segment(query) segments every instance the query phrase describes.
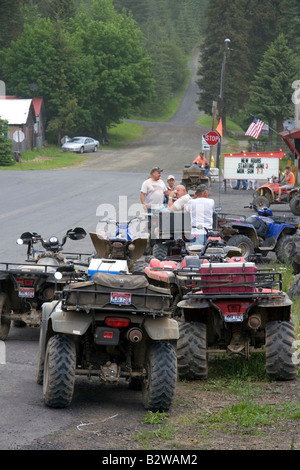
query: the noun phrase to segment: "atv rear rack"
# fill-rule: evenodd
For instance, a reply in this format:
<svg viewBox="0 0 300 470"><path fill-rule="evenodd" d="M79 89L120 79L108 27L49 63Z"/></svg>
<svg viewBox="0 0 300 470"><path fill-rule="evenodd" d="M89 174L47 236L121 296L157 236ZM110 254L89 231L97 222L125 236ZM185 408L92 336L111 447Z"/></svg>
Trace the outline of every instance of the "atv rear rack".
<svg viewBox="0 0 300 470"><path fill-rule="evenodd" d="M255 273L247 273L241 274L241 271L220 272L216 271L209 271L203 275L203 273L195 273L195 271L185 269L176 271L175 275L186 278L186 285L191 289L187 296L201 296L201 298L210 298L214 297L231 298L234 296L244 298L263 298L278 297L282 292L282 274L278 272L274 272L271 268L261 268ZM246 279L235 283L234 279L240 279L242 275ZM209 266L214 267L213 263Z"/></svg>
<svg viewBox="0 0 300 470"><path fill-rule="evenodd" d="M119 303L112 304L109 299L111 295L112 289L98 291L90 289L81 289L77 288L75 289L65 290L61 291L61 306L62 310L74 310L78 311L83 310L87 311L91 310L109 313L109 312L130 314L141 315L165 316L170 310L169 306L172 302L172 294L163 294L130 292L131 298L131 303L127 305ZM80 297L88 295L92 297L88 303L81 301ZM138 305L140 299L144 299L147 304L144 308ZM99 304L99 296L106 297L106 301ZM152 308L151 305L156 302L156 309ZM75 302L74 299L74 293L75 295ZM69 299L73 296L72 300ZM115 292L118 289L114 289Z"/></svg>

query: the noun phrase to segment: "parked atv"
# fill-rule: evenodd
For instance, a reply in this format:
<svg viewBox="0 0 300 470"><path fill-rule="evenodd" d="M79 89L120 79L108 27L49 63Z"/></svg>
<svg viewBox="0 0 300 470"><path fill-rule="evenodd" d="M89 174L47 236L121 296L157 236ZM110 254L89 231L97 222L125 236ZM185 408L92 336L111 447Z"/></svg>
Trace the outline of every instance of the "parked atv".
<svg viewBox="0 0 300 470"><path fill-rule="evenodd" d="M172 403L177 377L176 343L179 336L178 323L171 316L171 305L172 299L169 289L151 286L143 274L121 273L117 274L103 273L93 273L92 281L73 283L63 289L61 302L43 303L43 319L40 338L37 382L43 385L44 402L47 406L60 408L67 407L72 402L76 374L90 378L95 377L108 385L126 381L131 388L142 389L143 406L148 410L155 411L168 410Z"/></svg>
<svg viewBox="0 0 300 470"><path fill-rule="evenodd" d="M297 232L299 223L296 218L288 217L273 217L272 211L267 208L259 208L258 213L247 218L243 216L224 214L218 214L218 228L227 244L236 246L240 248L242 252L242 256L247 260L252 253L260 253L264 255L271 251L276 253L277 257L283 262L287 262L291 248L293 238Z"/></svg>
<svg viewBox="0 0 300 470"><path fill-rule="evenodd" d="M197 286L184 296L183 300L178 303L178 307L182 309L184 320L180 325L180 336L177 347L178 363L178 371L180 379L206 379L208 372L208 354L242 355L247 359L252 353L265 351L267 376L271 379L280 380L291 380L296 378L297 367L293 360L294 327L291 320L291 301L282 290L281 274L267 269L258 269L254 263L246 262L241 258L233 258L227 262L217 263L203 261L198 272L190 274L190 281Z"/></svg>
<svg viewBox="0 0 300 470"><path fill-rule="evenodd" d="M36 233L24 232L16 243L28 245L26 264L0 262L0 339L5 340L8 336L12 319L19 326L39 327L41 323L41 310L43 302L55 299L55 292L61 289L66 282L70 279L85 274L74 270L74 262L81 263L81 254L69 253L73 260L67 259L67 255L61 252L63 246L68 238L75 240L79 240L85 236L85 231L78 227L73 230L68 230L61 243L59 241L57 237L52 237L46 240ZM34 245L40 243L46 251L34 251ZM60 276L55 276L55 272L60 272ZM87 272L88 263L86 263L86 270Z"/></svg>
<svg viewBox="0 0 300 470"><path fill-rule="evenodd" d="M209 173L209 169L204 167L203 165L191 164L185 166L183 172L181 184L185 186L187 191L196 189L199 184L205 184L209 187L211 183L210 175Z"/></svg>
<svg viewBox="0 0 300 470"><path fill-rule="evenodd" d="M208 231L206 244L198 251L187 251L185 256L178 259L174 257L167 258L162 261L156 258L151 259L150 263L145 268L145 273L149 282L153 285L160 287L167 287L170 291L173 297L172 312L174 318L178 319L181 315L181 311L177 306L178 302L182 299L184 294L196 286L190 280L189 273L194 272L198 273L201 262L205 259L211 262L222 262L236 256L241 256L241 250L234 246L226 246L219 233L215 231ZM175 273L180 270L180 275Z"/></svg>
<svg viewBox="0 0 300 470"><path fill-rule="evenodd" d="M289 203L290 209L294 215L300 215L300 188L294 188L290 190L283 190L281 196L281 200L277 201L279 189L280 185L274 176L270 181L259 187L255 192L253 196L253 203L258 209L264 207L268 207L272 204L285 204Z"/></svg>
<svg viewBox="0 0 300 470"><path fill-rule="evenodd" d="M175 260L181 260L187 253L186 244L191 241L190 235L191 229L191 225L190 214L186 212L176 211L162 211L158 210L153 212L149 215L151 221L150 238L151 251L154 258L161 260L172 257Z"/></svg>
<svg viewBox="0 0 300 470"><path fill-rule="evenodd" d="M107 219L101 222L104 224L103 230L92 233L90 235L98 256L104 262L111 264L111 270L114 271L114 264L118 263L120 265L119 259L125 261L123 264L123 269L127 272L131 272L135 269L137 260L141 258L147 248L148 240L148 230L147 226L148 220L143 218L135 217L128 222L122 223L112 219ZM132 229L134 223L137 223L136 229ZM98 261L94 259L94 264L97 265ZM142 225L146 223L146 229L144 225Z"/></svg>

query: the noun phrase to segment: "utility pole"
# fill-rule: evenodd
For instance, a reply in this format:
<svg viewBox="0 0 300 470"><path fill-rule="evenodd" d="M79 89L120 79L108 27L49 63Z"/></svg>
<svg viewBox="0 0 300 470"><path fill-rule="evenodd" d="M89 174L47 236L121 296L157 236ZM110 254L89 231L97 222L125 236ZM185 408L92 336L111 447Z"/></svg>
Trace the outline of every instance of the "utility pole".
<svg viewBox="0 0 300 470"><path fill-rule="evenodd" d="M219 114L222 119L223 127L226 131L226 117L223 115L224 111L224 98L225 78L226 64L227 52L229 48L230 39L226 38L224 41L224 48L222 65L221 69L220 90L219 96L220 100L219 105ZM217 167L220 168L220 145L218 145L217 158Z"/></svg>

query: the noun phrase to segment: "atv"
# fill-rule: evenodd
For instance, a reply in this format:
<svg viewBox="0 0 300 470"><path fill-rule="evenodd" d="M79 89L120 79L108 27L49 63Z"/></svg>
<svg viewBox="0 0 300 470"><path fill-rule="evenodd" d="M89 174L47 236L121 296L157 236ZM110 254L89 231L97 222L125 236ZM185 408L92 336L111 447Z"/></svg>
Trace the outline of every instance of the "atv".
<svg viewBox="0 0 300 470"><path fill-rule="evenodd" d="M85 282L70 282L62 291L60 301L45 302L43 306L42 323L40 337L37 382L43 385L44 402L47 406L61 408L69 406L73 397L76 376L85 376L91 379L95 377L109 386L124 382L134 389L142 389L142 397L144 408L155 412L168 410L172 403L177 377L176 343L179 336L177 321L171 317L171 308L172 298L169 289L156 287L149 284L144 274L100 272L91 271L92 279Z"/></svg>
<svg viewBox="0 0 300 470"><path fill-rule="evenodd" d="M271 252L275 252L279 260L287 263L294 237L297 232L299 223L296 218L288 217L273 216L272 211L266 207L258 209L258 213L248 217L236 215L224 214L218 214L217 227L227 244L236 246L240 248L242 252L242 256L246 259L254 253L259 253L264 256Z"/></svg>
<svg viewBox="0 0 300 470"><path fill-rule="evenodd" d="M190 242L191 240L190 236L191 228L190 214L188 212L161 210L157 210L149 214L150 220L150 239L151 251L154 258L161 260L168 258L172 258L175 260L181 260L187 253L186 244Z"/></svg>
<svg viewBox="0 0 300 470"><path fill-rule="evenodd" d="M180 336L177 349L178 359L178 371L180 379L206 379L208 372L208 354L214 354L241 355L247 359L255 352L265 352L266 362L266 371L268 378L276 380L292 380L296 378L297 367L293 360L294 327L291 320L291 300L282 290L282 284L281 273L276 273L266 268L258 269L255 264L236 257L226 262L220 263L212 263L206 260L200 265L199 272L191 274L190 281L195 283L196 287L186 294L177 306L182 309L184 320L180 325Z"/></svg>
<svg viewBox="0 0 300 470"><path fill-rule="evenodd" d="M57 237L51 237L47 240L36 233L24 232L17 241L18 245L27 244L27 258L25 264L4 262L0 262L0 340L7 340L12 320L16 326L40 327L42 318L42 304L46 301L51 301L55 298L55 292L59 289L71 278L84 277L88 267L88 262L84 263L81 259L81 253L62 253L63 246L67 239L78 240L85 237L85 232L82 228L78 227L73 230L68 230L61 243ZM34 244L41 244L46 251L34 250ZM74 263L78 263L76 270Z"/></svg>
<svg viewBox="0 0 300 470"><path fill-rule="evenodd" d="M277 181L277 177L272 177L268 182L261 186L254 192L252 204L258 208L268 207L272 204L289 204L291 211L294 215L300 215L300 188L295 188L288 190L283 190L281 196L281 200L277 202L278 193L280 184Z"/></svg>
<svg viewBox="0 0 300 470"><path fill-rule="evenodd" d="M209 187L211 183L211 177L210 179L209 169L201 165L194 164L190 164L185 166L183 172L181 184L185 186L187 191L192 190L196 190L197 186L201 184L205 184Z"/></svg>

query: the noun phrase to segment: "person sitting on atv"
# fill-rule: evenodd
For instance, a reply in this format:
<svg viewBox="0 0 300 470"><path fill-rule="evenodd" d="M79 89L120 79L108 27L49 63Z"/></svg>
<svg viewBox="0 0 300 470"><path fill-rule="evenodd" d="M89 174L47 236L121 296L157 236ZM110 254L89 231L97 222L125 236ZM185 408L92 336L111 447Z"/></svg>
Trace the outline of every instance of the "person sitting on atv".
<svg viewBox="0 0 300 470"><path fill-rule="evenodd" d="M193 164L200 165L198 166L202 166L206 169L206 173L208 176L209 169L209 165L204 155L204 152L200 152L198 156L194 159Z"/></svg>
<svg viewBox="0 0 300 470"><path fill-rule="evenodd" d="M279 187L278 194L278 198L276 199L279 203L281 196L282 189L283 190L289 190L293 188L295 184L295 177L292 171L292 170L291 166L287 165L285 168L284 175L284 185Z"/></svg>

